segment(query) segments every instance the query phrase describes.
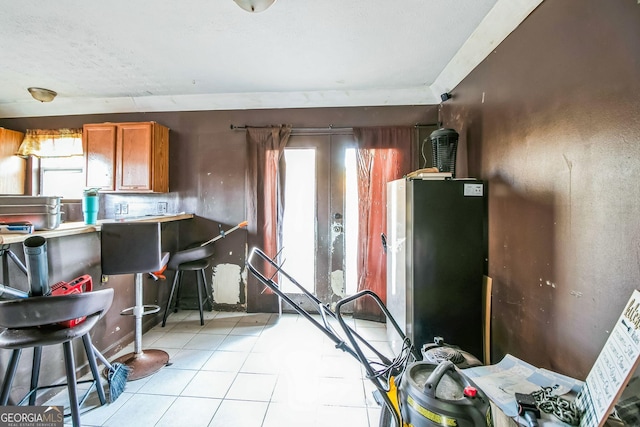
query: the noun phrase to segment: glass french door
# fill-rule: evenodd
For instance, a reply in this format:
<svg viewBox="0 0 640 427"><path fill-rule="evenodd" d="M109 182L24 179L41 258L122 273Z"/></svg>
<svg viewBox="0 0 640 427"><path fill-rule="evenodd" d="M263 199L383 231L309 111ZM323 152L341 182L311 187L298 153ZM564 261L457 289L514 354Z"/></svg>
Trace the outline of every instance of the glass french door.
<svg viewBox="0 0 640 427"><path fill-rule="evenodd" d="M283 238L281 244L281 262L285 262L282 268L307 290L323 302L332 305L345 296L355 292L357 285L356 263L357 223L357 203L355 149L352 135L292 135L285 151ZM280 283L284 292L305 309L313 309L298 288L282 277ZM286 312L290 307L283 306Z"/></svg>

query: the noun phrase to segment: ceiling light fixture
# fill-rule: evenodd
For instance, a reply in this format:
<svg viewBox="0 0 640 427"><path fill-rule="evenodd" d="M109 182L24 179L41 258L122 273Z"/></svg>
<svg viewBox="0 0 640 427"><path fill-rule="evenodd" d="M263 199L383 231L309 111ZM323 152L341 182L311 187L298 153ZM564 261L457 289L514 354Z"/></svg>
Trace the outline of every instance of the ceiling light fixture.
<svg viewBox="0 0 640 427"><path fill-rule="evenodd" d="M249 12L257 13L265 10L271 6L277 0L234 0L241 8Z"/></svg>
<svg viewBox="0 0 640 427"><path fill-rule="evenodd" d="M57 92L45 88L29 87L28 90L32 97L37 100L41 102L50 102L57 96Z"/></svg>

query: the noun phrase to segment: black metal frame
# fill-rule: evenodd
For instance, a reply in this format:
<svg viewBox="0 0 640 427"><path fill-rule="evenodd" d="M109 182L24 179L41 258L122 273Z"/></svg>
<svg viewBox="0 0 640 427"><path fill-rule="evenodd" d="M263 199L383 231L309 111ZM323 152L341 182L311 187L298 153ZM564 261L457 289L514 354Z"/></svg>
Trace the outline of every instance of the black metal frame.
<svg viewBox="0 0 640 427"><path fill-rule="evenodd" d="M389 396L395 389L394 383L404 372L408 364L421 358L408 338L403 332L382 301L374 292L367 290L362 291L338 301L333 312L328 304L324 304L285 271L282 267L283 263L276 262L278 254L272 259L258 248L253 248L247 259L247 268L258 280L285 301L299 314L303 316L327 336L335 343L335 347L350 354L364 366L368 377L373 383L377 389L376 400L379 404L386 406L387 411L394 417L397 426L402 426L401 416L397 407ZM375 301L403 341L402 351L393 360L389 359L369 343L344 321L341 309L344 305L364 297L370 297ZM283 292L276 281L278 275L285 277L294 284L316 309L321 318L320 322ZM343 338L329 322L330 318L336 320L342 329L348 341ZM362 349L363 345L369 350L380 360L367 359ZM273 269L273 273L269 278L264 270ZM264 263L262 270L257 266L258 262ZM254 256L260 260L255 262Z"/></svg>
<svg viewBox="0 0 640 427"><path fill-rule="evenodd" d="M26 276L27 272L27 268L17 256L10 249L10 244L2 244L0 247L0 256L2 265L3 275L1 283L8 287L9 283L9 278L8 259L11 259L17 266Z"/></svg>

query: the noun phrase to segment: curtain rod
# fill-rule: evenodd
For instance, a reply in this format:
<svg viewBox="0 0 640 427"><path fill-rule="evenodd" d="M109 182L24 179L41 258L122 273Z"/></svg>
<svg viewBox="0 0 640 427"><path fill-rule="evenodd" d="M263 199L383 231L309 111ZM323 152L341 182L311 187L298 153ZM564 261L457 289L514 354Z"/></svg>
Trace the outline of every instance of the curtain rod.
<svg viewBox="0 0 640 427"><path fill-rule="evenodd" d="M311 133L318 132L327 132L331 133L336 132L353 132L353 127L337 127L330 125L327 127L291 127L292 133L303 133L307 132ZM258 128L261 126L252 126L246 125L238 126L231 124L230 127L231 130L245 130L251 128ZM429 123L427 124L415 124L413 127L415 128L428 127L438 126L438 123Z"/></svg>
<svg viewBox="0 0 640 427"><path fill-rule="evenodd" d="M303 134L307 133L312 134L318 134L329 133L334 134L341 133L345 133L349 134L353 132L353 127L336 127L330 126L328 127L291 127L291 134ZM232 124L230 126L231 130L241 131L252 128L261 128L261 126L248 126L250 125L236 126Z"/></svg>

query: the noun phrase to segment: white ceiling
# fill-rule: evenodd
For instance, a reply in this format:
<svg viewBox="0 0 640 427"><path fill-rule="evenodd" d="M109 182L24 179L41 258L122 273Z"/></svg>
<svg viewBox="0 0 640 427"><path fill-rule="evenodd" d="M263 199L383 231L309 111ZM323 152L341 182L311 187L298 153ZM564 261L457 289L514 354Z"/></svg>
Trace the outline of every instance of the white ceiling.
<svg viewBox="0 0 640 427"><path fill-rule="evenodd" d="M278 0L269 10L254 14L244 11L231 0L22 0L0 0L0 118L128 112L397 105L424 105L440 103L440 94L451 90L514 29L543 0ZM26 89L31 86L49 88L59 93L52 103L34 101Z"/></svg>

